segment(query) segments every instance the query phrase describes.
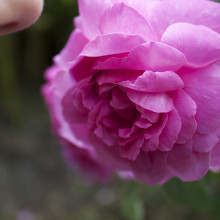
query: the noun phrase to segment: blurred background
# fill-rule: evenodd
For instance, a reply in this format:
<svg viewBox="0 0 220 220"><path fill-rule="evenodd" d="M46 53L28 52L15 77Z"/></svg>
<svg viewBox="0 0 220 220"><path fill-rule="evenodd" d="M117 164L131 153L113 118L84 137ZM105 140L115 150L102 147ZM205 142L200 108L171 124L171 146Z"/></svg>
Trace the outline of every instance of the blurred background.
<svg viewBox="0 0 220 220"><path fill-rule="evenodd" d="M192 183L183 183L177 179L173 179L163 186L148 186L132 181L124 181L115 176L108 184L92 183L88 182L84 177L72 170L69 170L61 154L61 148L51 133L49 116L40 93L40 88L44 82L43 75L44 70L52 64L52 57L62 49L73 27L72 20L78 13L76 0L45 0L44 11L39 21L29 29L15 34L0 38L0 172L0 220L121 220L195 220L220 219L220 174L209 173L203 180Z"/></svg>

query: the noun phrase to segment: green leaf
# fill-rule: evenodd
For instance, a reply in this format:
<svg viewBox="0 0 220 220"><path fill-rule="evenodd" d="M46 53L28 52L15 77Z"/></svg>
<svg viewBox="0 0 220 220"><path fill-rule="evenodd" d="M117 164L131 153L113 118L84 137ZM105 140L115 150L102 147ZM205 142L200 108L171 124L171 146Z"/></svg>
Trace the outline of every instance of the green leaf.
<svg viewBox="0 0 220 220"><path fill-rule="evenodd" d="M187 206L194 211L204 211L206 212L212 209L212 200L211 194L207 189L207 184L201 181L193 182L191 183L187 182L183 182L177 178L173 178L175 179L170 180L164 187L168 194L175 200Z"/></svg>
<svg viewBox="0 0 220 220"><path fill-rule="evenodd" d="M124 195L121 201L121 213L126 219L131 220L143 220L144 218L145 213L144 210L144 206L143 202L140 198L139 193L138 186L132 183L133 184L129 185L128 189L126 189L126 195Z"/></svg>
<svg viewBox="0 0 220 220"><path fill-rule="evenodd" d="M122 210L121 208L122 214L126 219L133 220L143 220L144 218L144 207L142 201L136 198L132 199L124 200L122 204Z"/></svg>

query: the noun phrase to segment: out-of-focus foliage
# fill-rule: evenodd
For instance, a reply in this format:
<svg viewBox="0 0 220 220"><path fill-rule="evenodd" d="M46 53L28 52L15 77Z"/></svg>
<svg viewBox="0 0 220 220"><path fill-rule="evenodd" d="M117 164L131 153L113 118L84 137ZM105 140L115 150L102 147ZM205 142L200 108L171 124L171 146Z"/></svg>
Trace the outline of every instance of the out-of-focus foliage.
<svg viewBox="0 0 220 220"><path fill-rule="evenodd" d="M61 50L73 28L73 17L77 15L77 2L73 0L46 0L43 14L38 22L28 30L0 38L0 169L0 220L80 220L113 220L192 220L220 219L220 174L209 173L203 180L192 183L184 183L174 178L163 186L148 186L132 181L123 181L116 177L108 185L95 184L86 184L81 177L68 169L60 152L60 147L50 133L50 124L47 112L40 94L40 87L44 83L43 72L52 62L52 57Z"/></svg>
<svg viewBox="0 0 220 220"><path fill-rule="evenodd" d="M0 46L1 50L0 57L0 92L1 104L0 113L4 116L2 120L6 123L12 126L17 126L22 124L22 115L24 112L24 94L39 93L40 86L43 82L43 75L44 69L52 63L52 57L60 51L73 28L73 17L77 15L78 11L77 6L77 2L74 0L46 0L45 2L44 11L39 21L32 27L25 31L8 36L2 37L0 40Z"/></svg>
<svg viewBox="0 0 220 220"><path fill-rule="evenodd" d="M170 181L164 186L170 196L177 201L183 204L196 211L210 211L212 207L211 204L212 203L211 198L212 198L206 183L206 181L199 181L191 183L184 183L178 179L174 179Z"/></svg>
<svg viewBox="0 0 220 220"><path fill-rule="evenodd" d="M121 203L120 201L121 206L121 210L122 214L126 219L131 220L140 220L144 219L145 212L144 207L143 201L140 198L140 188L138 183L130 183L130 185L127 185L127 188L125 188L125 194L121 199Z"/></svg>
<svg viewBox="0 0 220 220"><path fill-rule="evenodd" d="M178 179L173 179L166 184L165 183L164 187L168 194L170 196L176 201L181 203L182 204L195 212L208 213L212 214L213 219L215 216L218 220L220 217L220 212L219 208L220 202L220 181L219 174L216 174L209 172L205 178L199 181L194 182L190 183L186 183L182 182Z"/></svg>

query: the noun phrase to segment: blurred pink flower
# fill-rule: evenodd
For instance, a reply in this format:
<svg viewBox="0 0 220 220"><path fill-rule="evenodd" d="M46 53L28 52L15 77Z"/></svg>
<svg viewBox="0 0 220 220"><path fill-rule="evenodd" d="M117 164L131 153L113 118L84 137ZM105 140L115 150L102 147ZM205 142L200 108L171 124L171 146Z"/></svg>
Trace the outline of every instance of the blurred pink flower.
<svg viewBox="0 0 220 220"><path fill-rule="evenodd" d="M66 157L75 163L83 170L99 178L105 178L115 171L124 178L133 178L147 184L163 183L175 175L183 181L194 181L203 177L209 169L217 171L220 166L220 23L220 5L211 1L201 0L92 0L79 0L79 6L80 16L75 19L75 29L61 53L54 58L54 65L46 71L47 84L43 88L43 93L51 114L54 130L58 137L65 142L64 147Z"/></svg>

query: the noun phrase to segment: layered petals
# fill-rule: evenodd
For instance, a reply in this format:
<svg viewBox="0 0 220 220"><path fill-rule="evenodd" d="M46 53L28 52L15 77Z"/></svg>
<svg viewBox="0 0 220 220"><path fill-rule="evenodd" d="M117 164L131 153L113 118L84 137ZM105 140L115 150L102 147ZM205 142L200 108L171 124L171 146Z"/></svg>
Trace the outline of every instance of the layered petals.
<svg viewBox="0 0 220 220"><path fill-rule="evenodd" d="M219 88L220 82L220 67L217 65L209 65L211 66L196 71L190 72L186 72L181 75L185 85L185 90L196 103L197 109L196 120L198 124L198 132L202 134L208 134L220 126L220 116L219 112L220 106L220 86Z"/></svg>
<svg viewBox="0 0 220 220"><path fill-rule="evenodd" d="M212 1L190 0L178 1L180 0L163 0L158 3L151 11L149 16L149 20L155 32L156 36L160 39L163 34L170 25L180 22L185 22L191 24L198 25L202 25L208 27L217 32L220 33L220 26L219 22L220 18L220 5L217 3Z"/></svg>
<svg viewBox="0 0 220 220"><path fill-rule="evenodd" d="M179 133L181 129L182 124L181 119L179 115L175 109L168 113L168 119L166 124L162 132L161 133L159 141L159 145L158 149L162 151L170 151L176 142L177 142Z"/></svg>
<svg viewBox="0 0 220 220"><path fill-rule="evenodd" d="M102 16L104 12L107 8L111 7L112 3L112 1L110 0L97 0L95 3L91 1L87 0L80 0L78 1L79 7L79 9L80 15L84 18L81 20L82 24L82 29L86 36L90 39L94 39L98 36L99 30L99 24Z"/></svg>
<svg viewBox="0 0 220 220"><path fill-rule="evenodd" d="M182 124L181 129L179 134L177 143L182 144L191 139L195 133L197 128L197 122L195 118L197 106L193 99L183 90L178 90L174 95L174 104L177 111L181 119Z"/></svg>
<svg viewBox="0 0 220 220"><path fill-rule="evenodd" d="M141 37L137 35L129 35L121 33L113 33L115 34L102 35L98 36L94 41L92 41L85 46L81 54L82 56L93 57L107 56L108 55L122 53L128 52L137 45L144 43L144 39Z"/></svg>
<svg viewBox="0 0 220 220"><path fill-rule="evenodd" d="M124 179L135 179L146 184L162 184L175 176L184 181L194 181L202 178L208 170L219 171L220 167L220 38L220 5L211 1L203 0L103 0L78 0L80 15L74 20L76 29L71 35L65 47L54 59L54 66L50 67L45 76L47 83L42 90L51 115L54 130L63 145L65 158L92 178L107 179L112 173L117 172Z"/></svg>
<svg viewBox="0 0 220 220"><path fill-rule="evenodd" d="M119 3L117 4L116 4L108 10L104 14L100 24L100 30L101 34L122 33L134 35L139 35L141 36L147 41L155 40L156 39L152 28L145 18L135 10L132 8L123 3Z"/></svg>
<svg viewBox="0 0 220 220"><path fill-rule="evenodd" d="M165 93L147 93L138 91L130 90L132 89L127 89L127 94L130 100L134 103L140 106L145 109L155 112L160 113L164 112L168 112L172 110L174 106L173 103L172 99Z"/></svg>
<svg viewBox="0 0 220 220"><path fill-rule="evenodd" d="M183 88L184 84L181 78L175 73L171 71L161 72L157 72L147 71L142 74L143 75L138 76L134 83L131 83L131 81L122 81L122 82L118 84L121 85L127 88L130 88L134 90L153 93L156 92L164 92L173 91L178 89Z"/></svg>
<svg viewBox="0 0 220 220"><path fill-rule="evenodd" d="M204 26L198 26L186 23L177 23L168 27L164 33L161 40L162 42L171 46L177 49L182 52L185 56L187 60L187 65L198 68L198 67L202 67L214 62L220 58L220 35L211 29Z"/></svg>
<svg viewBox="0 0 220 220"><path fill-rule="evenodd" d="M176 176L185 181L194 181L202 178L207 172L209 168L210 162L210 156L211 156L210 152L206 153L194 152L192 149L192 141L190 141L183 145L176 145L169 154L167 161L171 170Z"/></svg>
<svg viewBox="0 0 220 220"><path fill-rule="evenodd" d="M213 149L219 141L219 138L217 134L215 133L211 133L207 135L203 135L198 133L196 133L193 138L193 144L192 146L194 151L201 152L209 152L213 150Z"/></svg>
<svg viewBox="0 0 220 220"><path fill-rule="evenodd" d="M81 30L77 29L71 33L71 34L64 48L59 55L57 55L54 59L55 62L60 65L65 66L67 65L67 69L71 61L74 61L81 52L84 46L88 43L88 39L82 34Z"/></svg>
<svg viewBox="0 0 220 220"><path fill-rule="evenodd" d="M142 152L142 153L137 159L135 163L132 168L135 175L138 180L146 184L152 185L161 181L164 179L167 167L167 153L165 152L155 151L157 152L150 153L146 153Z"/></svg>
<svg viewBox="0 0 220 220"><path fill-rule="evenodd" d="M174 71L177 70L183 66L185 65L186 61L184 54L182 53L178 50L173 47L170 46L159 42L150 42L148 43L139 45L132 49L127 58L123 60L122 64L122 68L128 68L140 70L165 71L172 70Z"/></svg>

